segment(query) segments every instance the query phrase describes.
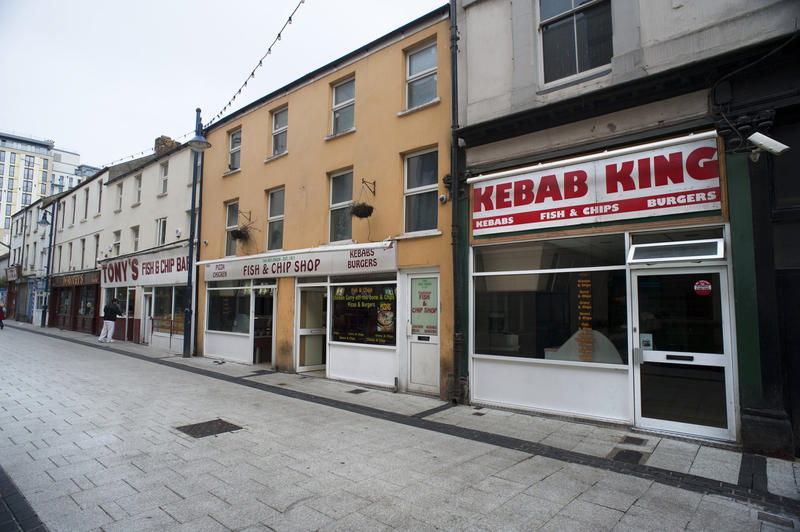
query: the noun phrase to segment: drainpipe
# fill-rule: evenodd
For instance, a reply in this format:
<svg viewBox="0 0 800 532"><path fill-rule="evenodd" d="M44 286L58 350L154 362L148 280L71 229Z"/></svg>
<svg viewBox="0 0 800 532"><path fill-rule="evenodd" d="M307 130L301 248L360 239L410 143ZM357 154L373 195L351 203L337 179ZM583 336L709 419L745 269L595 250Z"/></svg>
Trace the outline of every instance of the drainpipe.
<svg viewBox="0 0 800 532"><path fill-rule="evenodd" d="M453 263L453 298L454 320L453 352L454 364L454 381L449 392L451 401L462 402L468 400L465 393L466 387L463 383L467 375L467 368L463 362L464 354L464 327L462 317L463 294L462 287L462 264L460 258L461 239L459 207L460 184L462 180L459 165L460 150L458 143L459 139L457 133L458 125L458 80L457 71L458 49L457 0L450 0L450 49L451 71L451 148L450 189L452 218L451 239Z"/></svg>

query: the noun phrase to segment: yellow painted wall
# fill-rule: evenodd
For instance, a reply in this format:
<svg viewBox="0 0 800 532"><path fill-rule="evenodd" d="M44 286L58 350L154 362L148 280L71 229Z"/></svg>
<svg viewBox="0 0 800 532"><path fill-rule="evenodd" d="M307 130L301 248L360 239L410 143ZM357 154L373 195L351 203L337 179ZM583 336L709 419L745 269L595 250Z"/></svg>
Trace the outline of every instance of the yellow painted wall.
<svg viewBox="0 0 800 532"><path fill-rule="evenodd" d="M405 37L335 70L212 129L207 136L213 147L206 151L204 164L201 238L209 242L200 246L200 260L223 258L225 241L225 202L238 199L241 223L249 219L254 230L250 243L237 247L239 257L266 252L268 191L285 186L284 250L300 249L329 244L329 174L342 170L353 169L353 200L370 203L376 208L369 220L352 219L352 238L355 243L374 242L404 234L404 154L422 149L438 148L439 194L448 194L441 180L450 170L450 73L448 20L443 20L416 32L406 32ZM440 235L397 240L399 269L432 266L440 267L442 391L447 377L452 371L452 250L450 242L451 204L437 204ZM436 41L438 61L437 93L439 102L399 117L405 106L406 51L421 44ZM294 280L290 278L279 281L275 336L278 367L283 370L292 369L294 292ZM355 75L355 132L328 139L331 133L332 84ZM289 105L288 154L265 162L271 155L272 111ZM227 175L229 133L238 128L242 129L241 170ZM198 342L202 351L205 292L200 283ZM375 196L361 185L362 179L375 182Z"/></svg>

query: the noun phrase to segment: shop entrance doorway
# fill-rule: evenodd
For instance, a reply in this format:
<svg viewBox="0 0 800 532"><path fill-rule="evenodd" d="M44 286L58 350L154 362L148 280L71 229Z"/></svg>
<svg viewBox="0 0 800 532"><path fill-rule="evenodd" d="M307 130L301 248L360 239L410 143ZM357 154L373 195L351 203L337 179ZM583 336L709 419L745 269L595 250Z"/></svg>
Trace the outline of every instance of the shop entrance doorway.
<svg viewBox="0 0 800 532"><path fill-rule="evenodd" d="M303 287L298 288L298 298L297 321L295 329L297 333L296 343L297 363L297 372L324 370L326 366L327 350L327 287Z"/></svg>
<svg viewBox="0 0 800 532"><path fill-rule="evenodd" d="M253 364L266 364L270 366L274 364L272 353L273 341L273 322L274 292L274 288L254 288L253 293L254 302L253 307L253 360Z"/></svg>
<svg viewBox="0 0 800 532"><path fill-rule="evenodd" d="M735 439L731 328L726 268L699 268L638 271L632 272L633 338L636 425L646 428L671 431L728 440Z"/></svg>
<svg viewBox="0 0 800 532"><path fill-rule="evenodd" d="M144 293L143 299L142 320L141 318L142 328L142 343L148 345L151 343L152 337L152 292Z"/></svg>
<svg viewBox="0 0 800 532"><path fill-rule="evenodd" d="M437 275L425 274L418 274L408 276L410 301L407 307L410 311L407 330L408 376L408 391L439 395L440 364L439 297L439 279Z"/></svg>

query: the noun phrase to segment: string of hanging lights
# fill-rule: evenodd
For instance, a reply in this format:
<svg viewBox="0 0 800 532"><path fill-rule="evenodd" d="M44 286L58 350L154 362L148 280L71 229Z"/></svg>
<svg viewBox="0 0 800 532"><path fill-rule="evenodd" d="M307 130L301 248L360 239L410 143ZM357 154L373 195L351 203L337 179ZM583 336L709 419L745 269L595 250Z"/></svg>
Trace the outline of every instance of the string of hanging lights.
<svg viewBox="0 0 800 532"><path fill-rule="evenodd" d="M283 33L289 25L293 23L293 18L300 7L307 0L299 0L299 1L267 49L265 53L259 60L255 67L251 71L243 83L226 104L204 127L208 127L217 120L223 117L226 111L230 109L235 101L247 86L249 81L254 78L258 69L262 67L265 60L272 52L273 47L281 40ZM153 153L153 148L149 148L102 165L107 167L148 155ZM190 131L173 140L180 141L189 137L196 132Z"/></svg>

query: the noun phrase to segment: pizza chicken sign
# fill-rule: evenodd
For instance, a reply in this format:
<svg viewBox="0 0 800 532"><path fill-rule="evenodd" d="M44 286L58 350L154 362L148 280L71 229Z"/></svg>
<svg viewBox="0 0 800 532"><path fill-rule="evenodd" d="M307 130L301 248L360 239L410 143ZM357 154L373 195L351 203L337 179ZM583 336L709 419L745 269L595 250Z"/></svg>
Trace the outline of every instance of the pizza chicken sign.
<svg viewBox="0 0 800 532"><path fill-rule="evenodd" d="M521 172L504 172L493 179L490 175L473 178L472 213L472 228L474 236L492 234L700 211L721 209L719 172L716 136L709 137L637 152L616 155L560 166L549 164Z"/></svg>

